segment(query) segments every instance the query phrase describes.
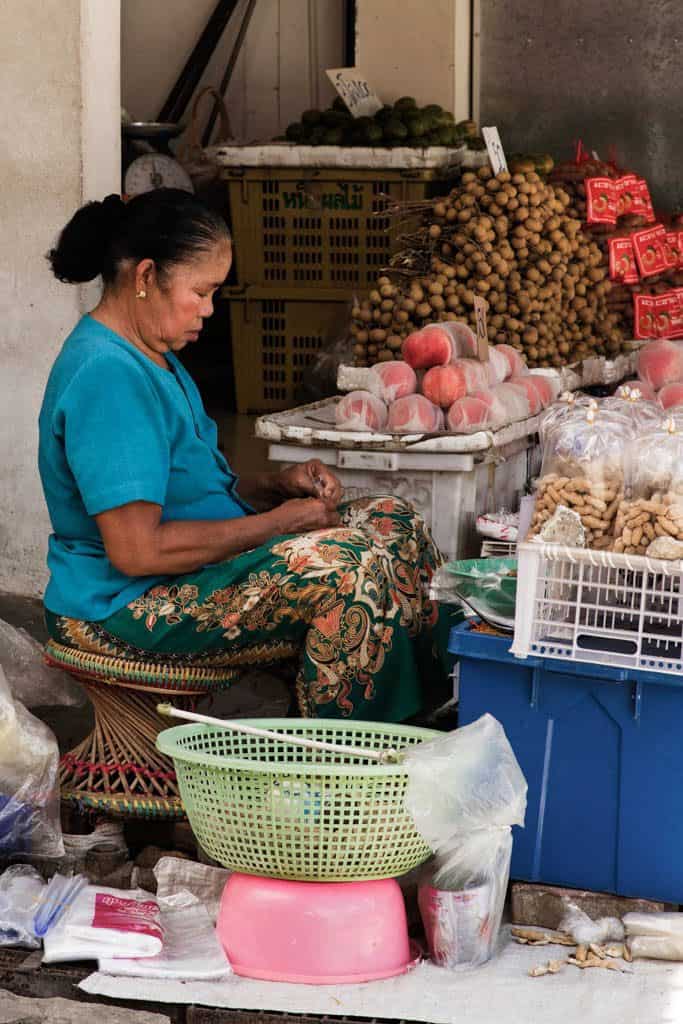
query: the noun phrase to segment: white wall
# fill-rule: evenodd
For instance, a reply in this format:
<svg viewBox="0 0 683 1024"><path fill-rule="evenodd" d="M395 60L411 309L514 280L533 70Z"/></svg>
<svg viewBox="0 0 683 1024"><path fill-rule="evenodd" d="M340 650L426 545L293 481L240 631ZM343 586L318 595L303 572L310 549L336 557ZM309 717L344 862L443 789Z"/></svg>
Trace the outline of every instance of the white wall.
<svg viewBox="0 0 683 1024"><path fill-rule="evenodd" d="M45 556L49 526L36 466L38 413L48 371L61 343L78 318L84 298L78 290L54 281L44 257L59 230L84 199L120 189L118 37L119 29L118 0L41 0L40 4L6 3L0 5L0 63L3 85L0 112L0 406L0 590L22 594L41 594L46 577Z"/></svg>
<svg viewBox="0 0 683 1024"><path fill-rule="evenodd" d="M356 62L386 104L406 95L414 96L420 106L436 102L452 111L458 120L469 118L470 39L471 31L470 0L357 0Z"/></svg>
<svg viewBox="0 0 683 1024"><path fill-rule="evenodd" d="M326 104L334 95L323 69L343 65L343 0L258 0L225 98L234 135L245 141L271 139L309 107ZM136 121L156 118L215 5L215 0L122 0L121 44L122 104ZM241 0L199 85L220 85L247 1ZM207 99L200 122L203 129L211 104ZM189 120L189 107L183 120Z"/></svg>

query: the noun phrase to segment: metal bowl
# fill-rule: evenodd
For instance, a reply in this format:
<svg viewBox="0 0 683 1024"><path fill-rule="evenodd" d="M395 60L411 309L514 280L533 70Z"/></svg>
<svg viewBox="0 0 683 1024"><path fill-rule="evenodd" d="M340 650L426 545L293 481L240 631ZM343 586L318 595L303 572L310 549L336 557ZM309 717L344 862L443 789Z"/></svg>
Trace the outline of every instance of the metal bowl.
<svg viewBox="0 0 683 1024"><path fill-rule="evenodd" d="M122 130L125 135L131 138L140 138L147 139L151 138L162 139L169 139L177 137L184 131L185 125L181 123L163 122L148 122L137 121L122 124Z"/></svg>

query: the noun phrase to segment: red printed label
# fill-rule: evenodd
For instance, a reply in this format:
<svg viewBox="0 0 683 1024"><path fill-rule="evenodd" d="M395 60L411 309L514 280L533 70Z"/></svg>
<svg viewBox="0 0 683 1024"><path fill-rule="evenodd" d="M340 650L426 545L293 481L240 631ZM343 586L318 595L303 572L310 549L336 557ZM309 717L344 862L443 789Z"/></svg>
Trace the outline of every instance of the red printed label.
<svg viewBox="0 0 683 1024"><path fill-rule="evenodd" d="M681 232L675 231L667 231L665 245L669 269L679 269L681 259L680 244L680 240Z"/></svg>
<svg viewBox="0 0 683 1024"><path fill-rule="evenodd" d="M636 265L633 245L630 237L618 237L609 239L609 260L610 278L617 283L632 284L637 283L639 277Z"/></svg>
<svg viewBox="0 0 683 1024"><path fill-rule="evenodd" d="M654 223L655 219L654 211L647 182L642 178L638 178L638 187L640 203L640 215L644 217L649 223Z"/></svg>
<svg viewBox="0 0 683 1024"><path fill-rule="evenodd" d="M634 202L637 206L639 192L638 181L636 174L627 174L617 179L615 183L617 202L617 217L632 215L634 212Z"/></svg>
<svg viewBox="0 0 683 1024"><path fill-rule="evenodd" d="M634 295L634 334L636 339L651 339L656 337L655 312L655 297L648 295Z"/></svg>
<svg viewBox="0 0 683 1024"><path fill-rule="evenodd" d="M666 247L666 231L662 224L635 232L631 236L635 252L638 268L642 277L652 276L661 273L669 268Z"/></svg>
<svg viewBox="0 0 683 1024"><path fill-rule="evenodd" d="M92 927L147 935L163 942L163 934L160 924L159 908L156 902L122 898L99 892L95 894L95 908Z"/></svg>
<svg viewBox="0 0 683 1024"><path fill-rule="evenodd" d="M673 338L678 336L683 324L680 314L680 306L679 297L673 290L655 297L654 315L656 338Z"/></svg>
<svg viewBox="0 0 683 1024"><path fill-rule="evenodd" d="M615 224L617 215L617 190L613 179L603 177L585 178L586 201L587 207L587 224L594 224L604 223L609 224Z"/></svg>

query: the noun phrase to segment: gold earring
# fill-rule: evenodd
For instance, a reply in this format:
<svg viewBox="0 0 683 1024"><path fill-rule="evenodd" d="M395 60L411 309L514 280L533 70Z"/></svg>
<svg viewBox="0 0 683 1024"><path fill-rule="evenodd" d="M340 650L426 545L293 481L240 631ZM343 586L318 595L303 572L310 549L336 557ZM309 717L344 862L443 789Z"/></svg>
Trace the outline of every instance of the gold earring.
<svg viewBox="0 0 683 1024"><path fill-rule="evenodd" d="M147 294L145 290L143 289L142 289L136 292L136 298L139 299L145 299Z"/></svg>

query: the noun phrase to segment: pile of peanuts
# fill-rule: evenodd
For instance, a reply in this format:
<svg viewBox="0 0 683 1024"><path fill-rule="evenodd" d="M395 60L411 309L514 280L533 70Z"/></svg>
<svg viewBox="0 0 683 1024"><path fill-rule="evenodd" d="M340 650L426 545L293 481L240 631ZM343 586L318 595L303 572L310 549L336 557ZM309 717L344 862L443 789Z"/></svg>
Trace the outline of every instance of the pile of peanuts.
<svg viewBox="0 0 683 1024"><path fill-rule="evenodd" d="M560 505L567 507L579 515L586 534L586 547L601 550L611 550L614 542L615 522L620 504L623 498L623 477L615 472L589 477L585 475L561 475L557 473L546 474L538 480L536 506L528 537L538 534Z"/></svg>
<svg viewBox="0 0 683 1024"><path fill-rule="evenodd" d="M666 492L654 492L649 499L640 499L621 502L616 516L614 552L630 554L644 554L651 543L658 537L669 537L683 542L683 494L672 491Z"/></svg>

